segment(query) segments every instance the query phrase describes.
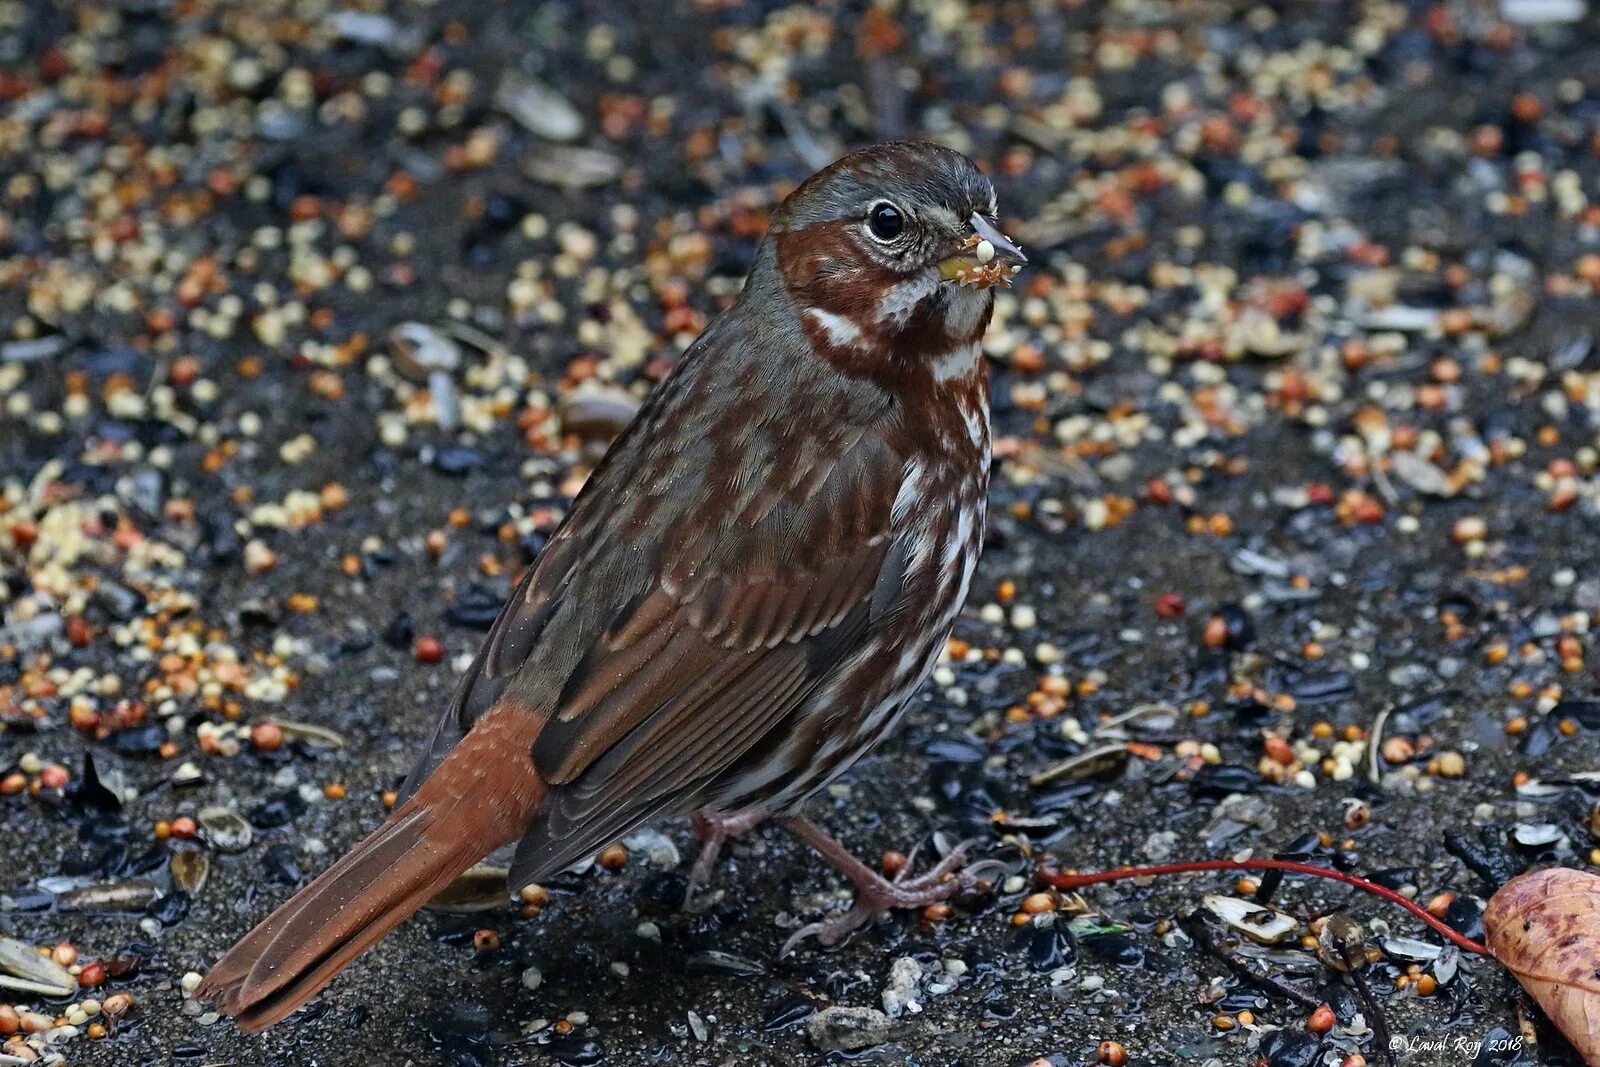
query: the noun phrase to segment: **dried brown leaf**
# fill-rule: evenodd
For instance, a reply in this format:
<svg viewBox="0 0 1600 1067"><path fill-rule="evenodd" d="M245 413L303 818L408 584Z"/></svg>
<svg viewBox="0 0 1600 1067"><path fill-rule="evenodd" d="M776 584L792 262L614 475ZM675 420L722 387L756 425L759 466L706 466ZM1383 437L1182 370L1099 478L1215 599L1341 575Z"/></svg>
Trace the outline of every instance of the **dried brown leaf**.
<svg viewBox="0 0 1600 1067"><path fill-rule="evenodd" d="M1505 883L1492 897L1483 918L1488 948L1513 974L1589 1065L1600 1065L1600 877L1575 870L1559 868L1523 874Z"/></svg>

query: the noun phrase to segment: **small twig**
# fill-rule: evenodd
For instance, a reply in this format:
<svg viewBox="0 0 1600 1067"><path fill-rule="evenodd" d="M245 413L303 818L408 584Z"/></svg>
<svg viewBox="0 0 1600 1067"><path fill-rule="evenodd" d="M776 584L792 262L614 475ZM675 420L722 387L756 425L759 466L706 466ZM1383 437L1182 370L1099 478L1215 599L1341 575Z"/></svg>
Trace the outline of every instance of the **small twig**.
<svg viewBox="0 0 1600 1067"><path fill-rule="evenodd" d="M1371 993L1369 986L1359 972L1352 970L1346 976L1354 990L1366 1017L1373 1036L1373 1045L1381 1051L1390 1067L1394 1067L1395 1063L1387 1021L1378 1003Z"/></svg>
<svg viewBox="0 0 1600 1067"><path fill-rule="evenodd" d="M1182 926L1198 944L1240 978L1269 992L1277 994L1305 1008L1313 1011L1323 1003L1317 998L1298 989L1284 981L1253 970L1242 960L1232 953L1215 929L1205 922L1192 918L1180 920Z"/></svg>
<svg viewBox="0 0 1600 1067"><path fill-rule="evenodd" d="M1220 871L1278 870L1338 881L1384 899L1407 910L1441 936L1463 950L1478 955L1492 955L1485 946L1464 936L1397 892L1364 878L1339 871L1290 860L1254 859L1244 861L1212 860L1156 865L1080 874L1041 870L1040 877L1055 889L1077 890L1093 885L1164 875Z"/></svg>

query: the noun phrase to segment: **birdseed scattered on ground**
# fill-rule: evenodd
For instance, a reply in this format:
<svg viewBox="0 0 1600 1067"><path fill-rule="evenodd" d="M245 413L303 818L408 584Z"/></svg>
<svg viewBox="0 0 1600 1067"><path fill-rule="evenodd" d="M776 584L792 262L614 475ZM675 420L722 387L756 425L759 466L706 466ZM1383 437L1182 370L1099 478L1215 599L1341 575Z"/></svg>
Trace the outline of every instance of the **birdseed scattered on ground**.
<svg viewBox="0 0 1600 1067"><path fill-rule="evenodd" d="M420 0L34 4L0 3L0 810L8 861L1 886L0 1055L43 1064L373 1062L478 1064L809 1063L832 1047L925 1064L1390 1063L1384 1034L1517 1042L1527 1062L1569 1063L1558 1036L1517 1012L1512 979L1484 960L1454 957L1398 913L1319 884L1206 876L1061 894L1034 884L1038 860L1085 869L1167 859L1293 854L1371 875L1472 933L1496 882L1531 864L1600 862L1594 781L1600 736L1591 630L1600 584L1589 572L1600 493L1600 47L1586 3L915 3L867 8L695 3L662 20L625 5L438 3ZM378 946L291 1023L247 1039L184 995L230 941L382 818L415 749L508 591L647 390L737 290L774 205L799 179L849 146L908 135L966 150L996 178L1004 228L1030 255L989 332L997 437L990 543L957 637L899 738L817 802L815 815L862 855L967 839L1000 862L995 895L886 920L839 950L774 958L787 931L840 904L837 881L796 844L761 832L733 847L704 910L679 911L685 876L654 837L510 902L477 885L489 912L430 911ZM1452 1047L1421 1044L1405 1064L1460 1063Z"/></svg>

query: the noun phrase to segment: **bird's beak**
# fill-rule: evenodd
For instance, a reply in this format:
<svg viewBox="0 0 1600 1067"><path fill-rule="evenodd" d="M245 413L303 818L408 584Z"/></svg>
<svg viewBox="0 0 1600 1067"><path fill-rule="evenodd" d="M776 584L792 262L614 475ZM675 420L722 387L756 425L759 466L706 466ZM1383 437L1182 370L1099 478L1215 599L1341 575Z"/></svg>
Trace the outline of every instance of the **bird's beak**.
<svg viewBox="0 0 1600 1067"><path fill-rule="evenodd" d="M969 220L971 232L961 246L961 251L941 261L938 267L942 278L986 289L997 284L1009 285L1011 279L1028 261L1021 249L980 214L974 212Z"/></svg>

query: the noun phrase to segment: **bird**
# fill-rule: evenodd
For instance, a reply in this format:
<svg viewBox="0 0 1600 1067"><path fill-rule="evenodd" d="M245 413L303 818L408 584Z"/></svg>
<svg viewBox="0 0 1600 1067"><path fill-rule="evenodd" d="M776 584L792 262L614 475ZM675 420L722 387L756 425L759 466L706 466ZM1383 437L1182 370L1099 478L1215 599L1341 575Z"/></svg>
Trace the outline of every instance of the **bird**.
<svg viewBox="0 0 1600 1067"><path fill-rule="evenodd" d="M797 932L834 945L879 912L942 901L973 882L959 848L923 875L884 878L803 815L803 802L839 777L890 732L943 651L973 579L984 537L991 447L985 338L995 294L1028 260L1000 229L993 183L965 154L931 143L897 141L852 151L802 182L774 211L741 293L688 347L593 470L556 530L516 587L453 694L385 823L227 950L194 991L249 1032L282 1020L476 861L515 842L509 877L513 890L570 867L644 823L689 813L704 841L694 876L704 878L725 838L772 817L834 865L857 889L851 911Z"/></svg>

